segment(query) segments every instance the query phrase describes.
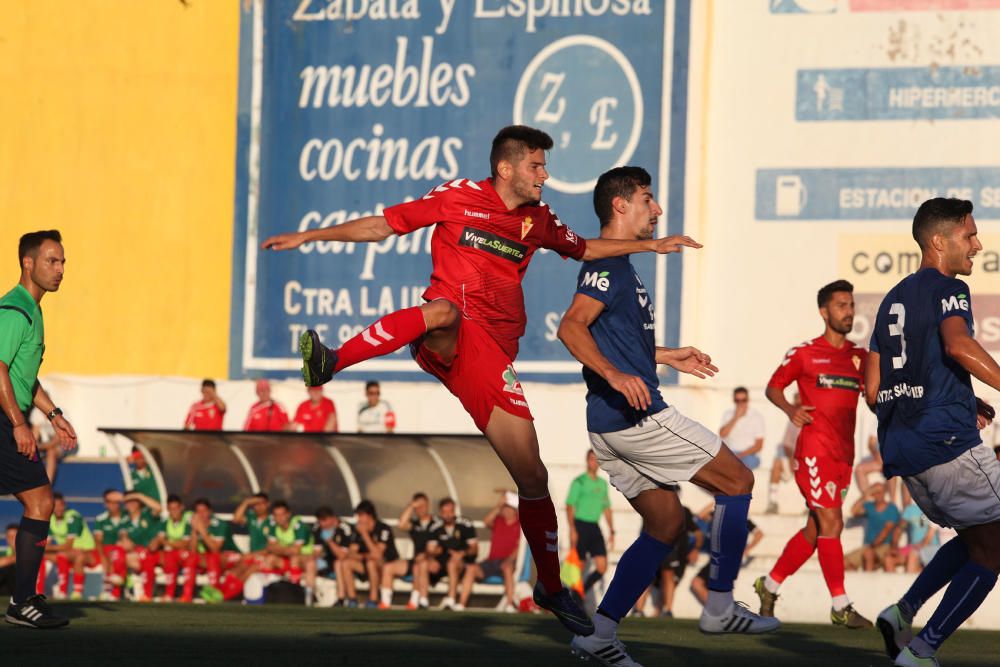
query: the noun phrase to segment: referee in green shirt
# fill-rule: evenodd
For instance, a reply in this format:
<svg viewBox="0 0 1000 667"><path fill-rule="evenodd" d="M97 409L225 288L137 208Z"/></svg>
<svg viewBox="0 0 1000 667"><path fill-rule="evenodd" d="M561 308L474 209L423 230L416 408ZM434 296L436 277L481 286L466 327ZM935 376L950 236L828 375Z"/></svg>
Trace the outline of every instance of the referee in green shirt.
<svg viewBox="0 0 1000 667"><path fill-rule="evenodd" d="M42 596L35 594L36 577L44 556L53 506L52 490L43 464L39 458L35 439L25 414L33 405L48 415L60 444L65 450L76 445L76 432L38 382L37 377L44 351L44 329L40 302L45 293L58 290L64 275L65 257L59 231L52 230L27 233L20 238L18 251L21 274L19 284L0 298L0 495L13 494L24 507L14 546L16 561L15 590L5 616L6 623L34 628L52 628L68 625L68 619L54 615Z"/></svg>
<svg viewBox="0 0 1000 667"><path fill-rule="evenodd" d="M614 535L608 483L598 476L599 465L596 456L592 450L588 450L586 458L587 471L575 478L571 484L566 503L571 545L575 548L581 560L592 558L594 570L584 582L584 592L588 591L593 585L602 579L607 569L607 553L604 538L598 523L602 513L608 526L610 547L614 548Z"/></svg>

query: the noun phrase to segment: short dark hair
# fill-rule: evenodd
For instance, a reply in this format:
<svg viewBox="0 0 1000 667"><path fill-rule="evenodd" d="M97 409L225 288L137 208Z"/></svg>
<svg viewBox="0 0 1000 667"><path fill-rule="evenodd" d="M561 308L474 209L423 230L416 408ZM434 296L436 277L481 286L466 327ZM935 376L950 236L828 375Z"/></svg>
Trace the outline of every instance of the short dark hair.
<svg viewBox="0 0 1000 667"><path fill-rule="evenodd" d="M377 512L373 503L369 500L361 500L355 508L355 514L367 514L377 519Z"/></svg>
<svg viewBox="0 0 1000 667"><path fill-rule="evenodd" d="M378 381L372 380L370 380L366 382L365 388L366 392L373 387L378 388L380 388L380 385Z"/></svg>
<svg viewBox="0 0 1000 667"><path fill-rule="evenodd" d="M837 292L844 292L853 293L854 287L849 281L842 279L838 279L822 287L817 294L817 302L819 309L827 306L833 297L833 294Z"/></svg>
<svg viewBox="0 0 1000 667"><path fill-rule="evenodd" d="M454 505L456 504L454 500L450 497L445 497L440 500L438 505L440 509L449 504Z"/></svg>
<svg viewBox="0 0 1000 667"><path fill-rule="evenodd" d="M411 499L412 500L414 501L419 499L428 500L428 495L423 492L417 492L415 493L414 493Z"/></svg>
<svg viewBox="0 0 1000 667"><path fill-rule="evenodd" d="M253 497L257 498L266 502L270 501L269 500L269 495L265 492L259 492L253 495Z"/></svg>
<svg viewBox="0 0 1000 667"><path fill-rule="evenodd" d="M651 176L644 168L635 166L622 166L610 170L602 174L598 179L593 195L594 209L602 227L606 226L611 220L613 211L612 204L615 197L621 197L629 201L638 188L651 185Z"/></svg>
<svg viewBox="0 0 1000 667"><path fill-rule="evenodd" d="M912 234L914 239L922 249L926 249L934 234L944 232L946 227L959 225L965 217L973 212L973 203L968 200L938 197L927 200L920 205L914 217L912 227Z"/></svg>
<svg viewBox="0 0 1000 667"><path fill-rule="evenodd" d="M167 504L174 503L178 503L183 504L181 497L177 494L169 494L167 498Z"/></svg>
<svg viewBox="0 0 1000 667"><path fill-rule="evenodd" d="M747 388L743 386L737 386L733 391L733 395L740 393L748 394L749 393Z"/></svg>
<svg viewBox="0 0 1000 667"><path fill-rule="evenodd" d="M550 135L541 130L523 125L511 125L501 129L493 139L490 155L491 177L496 178L498 174L498 166L501 161L515 162L522 158L525 153L540 149L546 151L551 150L554 142Z"/></svg>
<svg viewBox="0 0 1000 667"><path fill-rule="evenodd" d="M276 500L271 506L272 511L279 508L282 508L290 512L290 508L286 501L282 500Z"/></svg>
<svg viewBox="0 0 1000 667"><path fill-rule="evenodd" d="M63 493L57 491L52 493L53 500L64 500L64 497Z"/></svg>
<svg viewBox="0 0 1000 667"><path fill-rule="evenodd" d="M216 384L214 380L210 379L204 379L201 384L202 389L203 388L207 387L216 388Z"/></svg>
<svg viewBox="0 0 1000 667"><path fill-rule="evenodd" d="M214 509L213 508L211 502L207 498L201 497L194 501L193 505L194 509L200 506L204 506L210 510Z"/></svg>
<svg viewBox="0 0 1000 667"><path fill-rule="evenodd" d="M322 519L331 517L335 516L334 511L328 506L320 506L315 512L315 517L318 519Z"/></svg>
<svg viewBox="0 0 1000 667"><path fill-rule="evenodd" d="M102 498L106 499L108 495L118 492L118 490L113 488L108 488L103 492L102 497Z"/></svg>
<svg viewBox="0 0 1000 667"><path fill-rule="evenodd" d="M45 240L50 240L61 244L61 233L57 230L45 230L27 233L21 236L18 245L19 267L23 266L23 259L27 256L36 256L38 251Z"/></svg>

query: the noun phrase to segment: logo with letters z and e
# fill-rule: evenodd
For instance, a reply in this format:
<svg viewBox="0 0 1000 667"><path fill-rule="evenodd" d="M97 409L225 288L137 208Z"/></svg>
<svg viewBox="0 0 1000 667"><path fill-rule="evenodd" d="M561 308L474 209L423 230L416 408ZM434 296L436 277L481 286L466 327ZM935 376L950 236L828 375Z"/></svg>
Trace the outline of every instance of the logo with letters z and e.
<svg viewBox="0 0 1000 667"><path fill-rule="evenodd" d="M859 379L854 377L825 374L821 374L817 376L816 386L820 388L833 389L842 389L854 392L859 392L861 387Z"/></svg>
<svg viewBox="0 0 1000 667"><path fill-rule="evenodd" d="M580 287L588 286L593 287L603 292L607 292L610 286L609 271L603 271L601 272L586 272L581 282Z"/></svg>
<svg viewBox="0 0 1000 667"><path fill-rule="evenodd" d="M464 227L459 240L459 244L492 254L519 265L525 258L529 247L486 231L479 230L471 227Z"/></svg>
<svg viewBox="0 0 1000 667"><path fill-rule="evenodd" d="M970 308L967 294L961 293L963 294L953 295L948 298L941 300L942 309L942 313L947 313L954 310L958 310L969 311Z"/></svg>

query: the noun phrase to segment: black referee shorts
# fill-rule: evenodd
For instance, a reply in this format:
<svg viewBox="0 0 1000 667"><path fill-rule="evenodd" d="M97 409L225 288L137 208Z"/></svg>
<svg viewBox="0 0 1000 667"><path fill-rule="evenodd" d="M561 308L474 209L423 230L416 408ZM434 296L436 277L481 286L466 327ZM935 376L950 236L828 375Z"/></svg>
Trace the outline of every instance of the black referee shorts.
<svg viewBox="0 0 1000 667"><path fill-rule="evenodd" d="M590 522L574 519L574 524L577 532L578 538L576 549L579 557L584 560L589 557L606 556L606 547L603 535L598 524Z"/></svg>
<svg viewBox="0 0 1000 667"><path fill-rule="evenodd" d="M43 463L37 454L32 461L19 453L13 434L13 427L6 414L0 411L0 495L15 494L49 484L49 480Z"/></svg>

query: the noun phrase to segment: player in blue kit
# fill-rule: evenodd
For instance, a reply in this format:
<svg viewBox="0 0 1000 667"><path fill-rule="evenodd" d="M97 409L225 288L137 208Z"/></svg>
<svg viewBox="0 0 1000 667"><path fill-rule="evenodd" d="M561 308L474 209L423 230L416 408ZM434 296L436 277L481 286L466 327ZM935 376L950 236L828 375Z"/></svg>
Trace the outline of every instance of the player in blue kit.
<svg viewBox="0 0 1000 667"><path fill-rule="evenodd" d="M652 298L626 256L585 262L580 272L576 294L561 323L558 336L582 366L587 389L587 423L593 450L610 480L644 519L644 530L622 556L613 579L594 616L594 635L574 637L570 645L574 654L619 667L637 666L617 637L617 625L648 586L683 527L683 513L676 491L678 481L691 481L716 495L708 599L698 626L705 633L764 633L781 627L778 619L761 617L734 601L732 591L747 539L747 518L754 476L716 434L666 405L659 392L656 366L661 363L703 379L717 371L709 356L692 347L672 349L655 346ZM595 186L594 207L601 222L601 239L652 239L661 210L650 191L651 176L640 167L618 167L602 175Z"/></svg>
<svg viewBox="0 0 1000 667"><path fill-rule="evenodd" d="M992 418L992 409L974 397L970 375L1000 391L1000 365L974 340L971 290L957 275L971 275L974 257L981 248L970 200L935 198L922 203L914 218L912 232L923 253L920 268L890 290L879 307L871 340L865 380L867 401L877 411L879 440L886 477L901 476L919 507L934 523L955 528L959 535L943 546L900 600L880 613L877 623L896 666L938 666L935 654L942 644L980 606L995 585L1000 564L1000 464L990 449L982 444L979 432ZM925 601L951 581L935 613L915 639L911 629L913 617Z"/></svg>

